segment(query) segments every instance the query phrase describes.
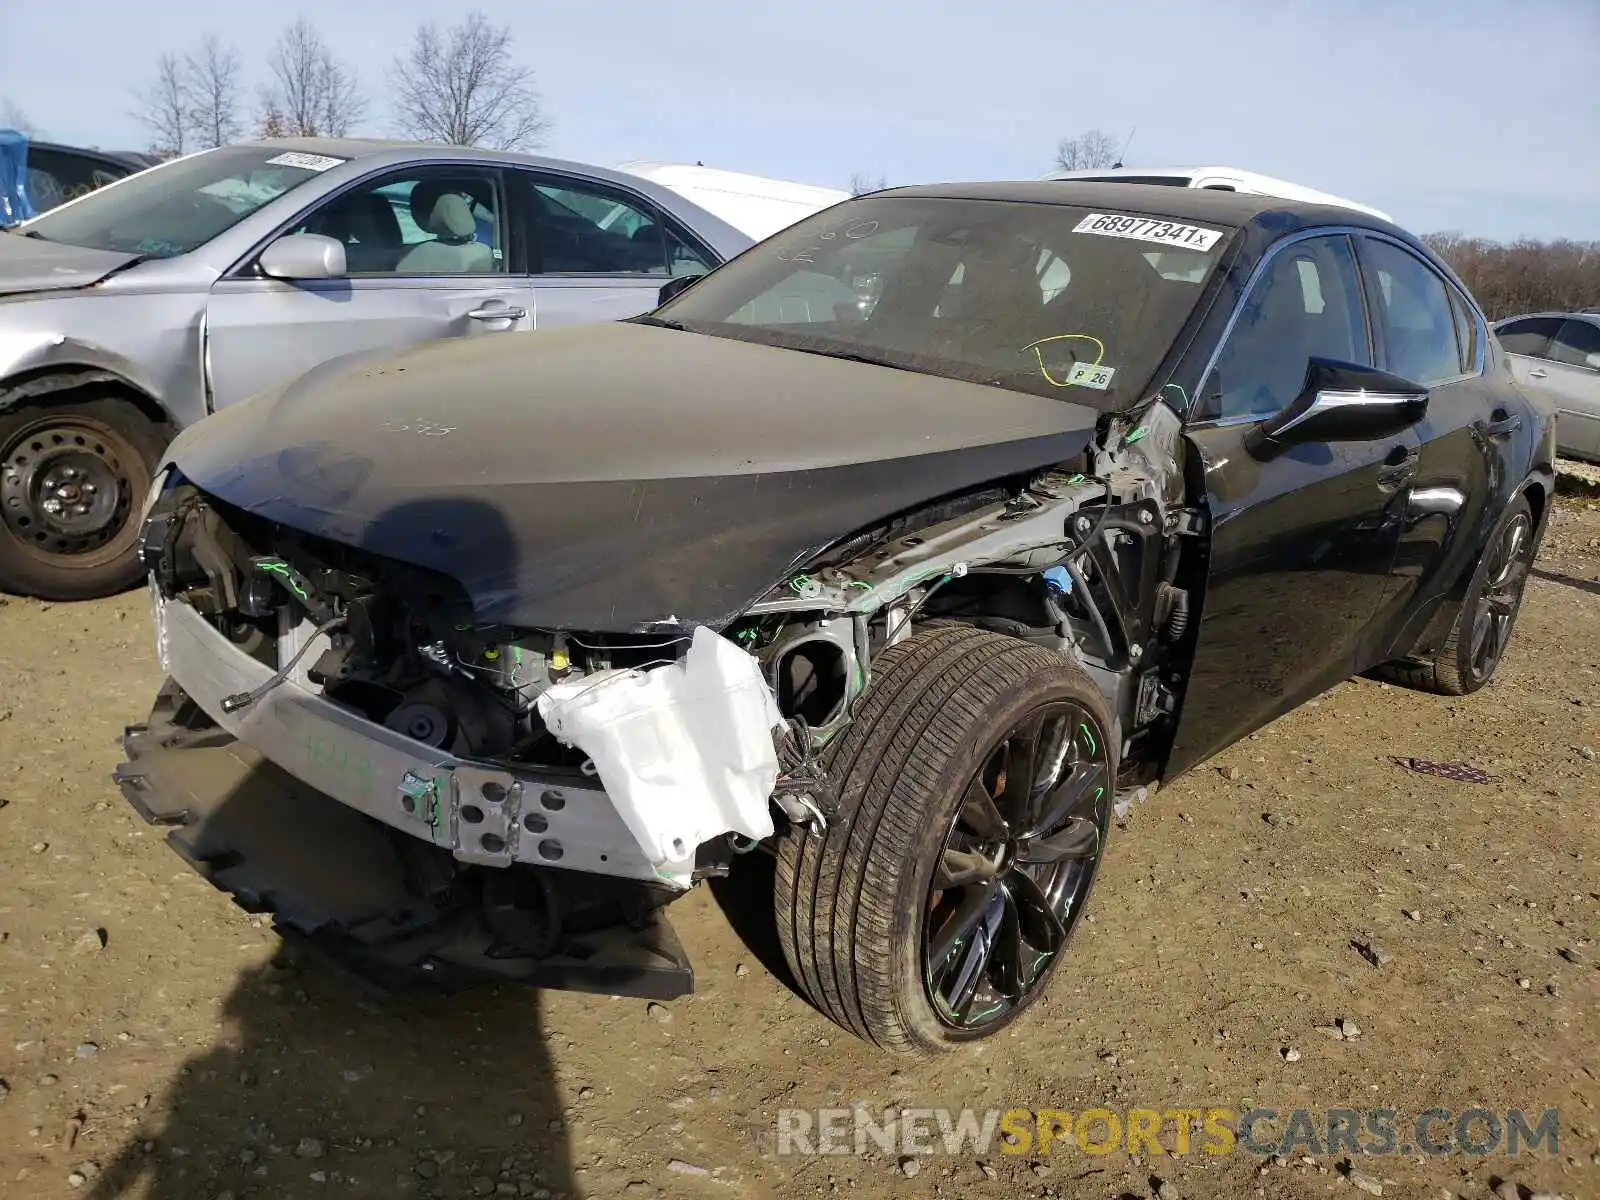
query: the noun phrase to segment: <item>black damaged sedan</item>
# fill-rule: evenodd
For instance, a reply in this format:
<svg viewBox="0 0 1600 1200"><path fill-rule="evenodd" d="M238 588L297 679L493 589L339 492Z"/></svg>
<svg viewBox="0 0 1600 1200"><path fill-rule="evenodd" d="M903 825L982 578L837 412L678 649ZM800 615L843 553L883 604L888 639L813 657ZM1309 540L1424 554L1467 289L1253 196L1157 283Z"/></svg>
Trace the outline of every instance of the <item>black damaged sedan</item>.
<svg viewBox="0 0 1600 1200"><path fill-rule="evenodd" d="M216 886L377 978L456 985L486 978L663 998L689 990L693 976L661 909L699 881L775 858L775 924L797 983L829 1017L892 1052L931 1052L997 1033L1029 1007L1057 969L1117 822L1141 796L1342 679L1365 673L1456 696L1482 688L1504 656L1552 495L1552 416L1517 390L1478 306L1446 265L1409 234L1365 214L1262 197L1119 184L1026 183L906 188L848 201L790 228L701 280L669 283L657 312L625 322L346 360L197 424L173 443L148 503L143 539L166 683L147 723L128 730L124 792Z"/></svg>

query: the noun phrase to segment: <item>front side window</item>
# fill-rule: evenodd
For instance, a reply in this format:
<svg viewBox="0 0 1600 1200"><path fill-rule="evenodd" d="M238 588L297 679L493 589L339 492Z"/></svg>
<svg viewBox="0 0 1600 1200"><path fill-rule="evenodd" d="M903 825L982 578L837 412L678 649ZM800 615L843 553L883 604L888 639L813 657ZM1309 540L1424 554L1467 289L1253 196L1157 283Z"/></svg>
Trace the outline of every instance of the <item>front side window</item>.
<svg viewBox="0 0 1600 1200"><path fill-rule="evenodd" d="M1327 235L1290 244L1275 255L1246 298L1202 392L1204 416L1228 419L1271 416L1296 399L1304 388L1311 359L1317 357L1361 365L1372 364L1355 260L1347 237Z"/></svg>
<svg viewBox="0 0 1600 1200"><path fill-rule="evenodd" d="M1114 410L1137 401L1194 308L1234 229L1059 205L954 198L881 195L850 200L799 222L724 266L647 318L699 333L841 357L1030 392Z"/></svg>
<svg viewBox="0 0 1600 1200"><path fill-rule="evenodd" d="M1595 369L1595 365L1590 360L1593 355L1600 355L1600 327L1591 322L1568 318L1560 328L1552 342L1550 356L1553 361L1573 366Z"/></svg>
<svg viewBox="0 0 1600 1200"><path fill-rule="evenodd" d="M407 169L352 188L313 210L292 231L331 236L345 245L347 270L352 275L438 276L495 274L507 270L502 237L502 202L497 171L460 167Z"/></svg>
<svg viewBox="0 0 1600 1200"><path fill-rule="evenodd" d="M703 274L710 269L682 237L668 229L660 213L621 191L588 181L536 179L530 189L539 272L547 274Z"/></svg>
<svg viewBox="0 0 1600 1200"><path fill-rule="evenodd" d="M1551 341L1562 324L1559 318L1534 317L1514 320L1500 327L1496 335L1504 350L1510 354L1541 358L1548 357Z"/></svg>
<svg viewBox="0 0 1600 1200"><path fill-rule="evenodd" d="M259 210L263 206L346 161L341 158L244 145L224 147L164 163L82 197L78 202L47 212L24 226L23 233L64 244L164 258L192 252Z"/></svg>
<svg viewBox="0 0 1600 1200"><path fill-rule="evenodd" d="M1462 351L1457 340L1456 325L1445 280L1415 256L1393 244L1365 238L1362 252L1375 279L1377 296L1374 323L1381 328L1387 352L1387 370L1425 387L1462 376Z"/></svg>

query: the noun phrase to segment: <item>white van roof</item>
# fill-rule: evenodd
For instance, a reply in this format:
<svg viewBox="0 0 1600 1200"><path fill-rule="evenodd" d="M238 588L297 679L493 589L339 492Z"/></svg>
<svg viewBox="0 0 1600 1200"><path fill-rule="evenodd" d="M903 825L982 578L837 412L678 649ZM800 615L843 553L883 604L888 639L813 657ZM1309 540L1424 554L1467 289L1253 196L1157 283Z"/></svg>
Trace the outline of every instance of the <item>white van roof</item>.
<svg viewBox="0 0 1600 1200"><path fill-rule="evenodd" d="M848 191L764 177L694 164L644 160L619 164L614 169L650 180L673 191L710 212L756 240L762 240L804 218L851 197Z"/></svg>
<svg viewBox="0 0 1600 1200"><path fill-rule="evenodd" d="M1120 168L1055 172L1043 177L1052 180L1113 181L1158 183L1197 188L1215 188L1349 208L1388 221L1394 220L1389 214L1369 206L1285 180L1229 166L1205 166L1201 167L1172 167Z"/></svg>

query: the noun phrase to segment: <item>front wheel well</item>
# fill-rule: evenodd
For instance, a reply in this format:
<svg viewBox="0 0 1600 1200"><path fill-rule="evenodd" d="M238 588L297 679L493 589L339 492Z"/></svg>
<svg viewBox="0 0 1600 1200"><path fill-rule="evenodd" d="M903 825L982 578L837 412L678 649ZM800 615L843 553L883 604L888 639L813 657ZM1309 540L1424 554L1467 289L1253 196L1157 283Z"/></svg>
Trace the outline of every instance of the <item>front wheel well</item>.
<svg viewBox="0 0 1600 1200"><path fill-rule="evenodd" d="M30 402L40 402L52 404L80 402L84 399L106 397L126 401L153 425L176 433L176 425L169 414L155 398L116 373L97 368L66 368L51 366L17 376L0 383L0 414Z"/></svg>

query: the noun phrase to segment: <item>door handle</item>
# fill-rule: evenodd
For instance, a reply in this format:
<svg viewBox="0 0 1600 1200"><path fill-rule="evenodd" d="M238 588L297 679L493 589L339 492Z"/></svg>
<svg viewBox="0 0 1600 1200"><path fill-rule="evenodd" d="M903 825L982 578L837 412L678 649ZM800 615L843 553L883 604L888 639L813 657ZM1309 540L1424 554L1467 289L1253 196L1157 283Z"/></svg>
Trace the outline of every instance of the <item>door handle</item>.
<svg viewBox="0 0 1600 1200"><path fill-rule="evenodd" d="M499 320L506 320L515 321L523 319L527 315L526 309L522 307L500 305L481 307L471 310L466 314L469 318L482 321Z"/></svg>
<svg viewBox="0 0 1600 1200"><path fill-rule="evenodd" d="M1474 429L1484 437L1494 439L1506 437L1521 428L1521 417L1516 415L1508 415L1504 409L1496 409L1488 419L1482 419L1474 423Z"/></svg>
<svg viewBox="0 0 1600 1200"><path fill-rule="evenodd" d="M1385 457L1378 473L1378 484L1383 491L1392 491L1398 489L1415 475L1419 452L1418 448L1402 445L1395 445Z"/></svg>
<svg viewBox="0 0 1600 1200"><path fill-rule="evenodd" d="M1542 379L1547 377L1547 371L1542 368L1532 368L1528 373L1531 378L1537 378Z"/></svg>

